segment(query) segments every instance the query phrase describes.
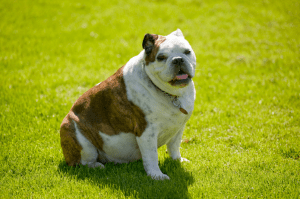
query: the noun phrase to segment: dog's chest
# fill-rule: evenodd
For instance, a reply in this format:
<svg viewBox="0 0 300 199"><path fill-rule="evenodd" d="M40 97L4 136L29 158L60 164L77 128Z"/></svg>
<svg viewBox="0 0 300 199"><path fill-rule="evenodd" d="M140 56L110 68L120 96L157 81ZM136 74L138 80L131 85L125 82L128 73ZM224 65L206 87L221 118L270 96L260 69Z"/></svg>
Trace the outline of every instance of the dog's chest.
<svg viewBox="0 0 300 199"><path fill-rule="evenodd" d="M149 90L138 86L134 86L136 88L128 90L131 92L127 92L130 100L136 105L144 112L147 123L147 128L150 128L152 133L156 134L158 147L168 143L168 142L178 131L183 129L186 123L190 117L193 109L193 103L189 103L188 99L180 99L182 104L189 112L187 115L183 113L173 103L174 97L163 94L158 94L154 89L150 87ZM151 93L148 91L150 90L154 91ZM190 95L193 96L193 94Z"/></svg>
<svg viewBox="0 0 300 199"><path fill-rule="evenodd" d="M160 111L158 112L154 112L146 117L148 119L146 119L149 123L149 128L151 125L152 131L152 132L156 133L157 137L157 141L158 147L168 143L168 142L177 132L183 128L184 128L185 124L189 117L180 112L177 111L176 108L172 109L169 107L160 107Z"/></svg>

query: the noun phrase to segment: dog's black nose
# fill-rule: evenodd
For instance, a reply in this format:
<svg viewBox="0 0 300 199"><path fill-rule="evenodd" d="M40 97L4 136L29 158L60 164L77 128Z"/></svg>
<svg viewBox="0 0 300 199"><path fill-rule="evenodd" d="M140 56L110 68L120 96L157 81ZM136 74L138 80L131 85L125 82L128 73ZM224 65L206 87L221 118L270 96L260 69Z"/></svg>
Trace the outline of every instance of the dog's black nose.
<svg viewBox="0 0 300 199"><path fill-rule="evenodd" d="M173 57L172 64L176 65L180 65L184 62L183 58L179 57L175 57L174 59Z"/></svg>

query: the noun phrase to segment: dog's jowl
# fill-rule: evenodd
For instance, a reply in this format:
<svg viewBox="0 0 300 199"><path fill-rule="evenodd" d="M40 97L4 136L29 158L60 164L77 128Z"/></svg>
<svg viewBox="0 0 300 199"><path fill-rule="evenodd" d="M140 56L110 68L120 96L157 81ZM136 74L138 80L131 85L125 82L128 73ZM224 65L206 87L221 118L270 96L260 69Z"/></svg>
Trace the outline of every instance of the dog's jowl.
<svg viewBox="0 0 300 199"><path fill-rule="evenodd" d="M143 50L136 56L132 58L112 76L85 92L74 104L62 123L60 131L62 149L66 162L69 166L84 165L103 168L106 162L123 163L128 163L142 158L146 173L154 179L170 179L167 175L162 173L158 165L158 157L157 148L166 144L169 155L173 159L187 160L180 155L180 144L185 125L193 112L195 97L195 89L192 79L195 75L196 59L194 52L187 40L186 41L182 33L179 29L166 36L151 34L146 34L142 42Z"/></svg>

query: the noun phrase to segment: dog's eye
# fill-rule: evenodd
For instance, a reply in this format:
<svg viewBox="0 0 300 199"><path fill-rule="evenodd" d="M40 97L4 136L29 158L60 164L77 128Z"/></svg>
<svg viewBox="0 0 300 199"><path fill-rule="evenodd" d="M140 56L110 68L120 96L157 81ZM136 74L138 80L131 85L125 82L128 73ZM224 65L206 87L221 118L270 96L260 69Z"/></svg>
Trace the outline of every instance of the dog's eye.
<svg viewBox="0 0 300 199"><path fill-rule="evenodd" d="M162 61L166 59L167 58L163 55L159 55L157 58L158 61Z"/></svg>
<svg viewBox="0 0 300 199"><path fill-rule="evenodd" d="M185 50L184 53L185 54L187 55L191 53L191 51L189 50Z"/></svg>

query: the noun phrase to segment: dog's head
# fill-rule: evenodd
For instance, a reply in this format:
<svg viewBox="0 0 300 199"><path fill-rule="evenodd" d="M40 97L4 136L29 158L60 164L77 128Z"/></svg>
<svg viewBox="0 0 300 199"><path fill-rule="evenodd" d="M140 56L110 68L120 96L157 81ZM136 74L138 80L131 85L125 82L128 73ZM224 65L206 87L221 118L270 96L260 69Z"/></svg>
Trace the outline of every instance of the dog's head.
<svg viewBox="0 0 300 199"><path fill-rule="evenodd" d="M180 96L184 93L186 88L191 84L192 79L195 75L196 59L195 54L192 48L188 42L184 37L180 29L178 29L169 35L165 36L150 34L146 34L143 41L143 47L145 51L144 59L145 61L145 70L147 74L153 83L162 90L168 93L176 96Z"/></svg>

